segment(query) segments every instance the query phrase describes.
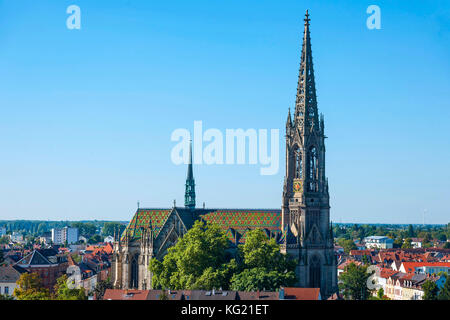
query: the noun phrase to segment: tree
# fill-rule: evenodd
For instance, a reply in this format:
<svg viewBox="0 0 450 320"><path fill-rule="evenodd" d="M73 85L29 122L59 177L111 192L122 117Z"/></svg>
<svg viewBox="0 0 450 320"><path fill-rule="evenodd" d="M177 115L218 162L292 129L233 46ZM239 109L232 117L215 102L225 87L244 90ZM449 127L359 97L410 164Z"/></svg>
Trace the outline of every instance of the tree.
<svg viewBox="0 0 450 320"><path fill-rule="evenodd" d="M450 275L446 275L446 280L443 287L440 290L438 297L439 300L450 300Z"/></svg>
<svg viewBox="0 0 450 320"><path fill-rule="evenodd" d="M422 286L423 292L424 290L423 300L437 300L439 289L435 282L433 281L427 280Z"/></svg>
<svg viewBox="0 0 450 320"><path fill-rule="evenodd" d="M102 236L106 237L108 236L112 236L116 233L119 236L125 230L126 226L121 223L117 222L105 222L102 229Z"/></svg>
<svg viewBox="0 0 450 320"><path fill-rule="evenodd" d="M412 240L410 238L406 238L408 239L405 239L401 247L403 249L411 249L412 247L412 243L411 245Z"/></svg>
<svg viewBox="0 0 450 320"><path fill-rule="evenodd" d="M344 272L340 275L340 279L342 282L340 286L346 299L357 300L367 300L370 295L370 291L367 286L367 281L370 275L367 271L367 266L362 265L358 267L355 263L351 263L345 267Z"/></svg>
<svg viewBox="0 0 450 320"><path fill-rule="evenodd" d="M69 288L68 283L68 278L66 274L63 275L57 279L57 282L54 288L56 301L57 300L87 300L87 296L86 296L84 288Z"/></svg>
<svg viewBox="0 0 450 320"><path fill-rule="evenodd" d="M50 295L49 290L42 286L41 279L37 273L23 273L17 282L18 287L15 288L13 295L19 300L50 300Z"/></svg>
<svg viewBox="0 0 450 320"><path fill-rule="evenodd" d="M446 242L443 247L445 249L450 249L450 242Z"/></svg>
<svg viewBox="0 0 450 320"><path fill-rule="evenodd" d="M89 238L93 236L96 232L96 228L95 224L91 223L75 222L71 224L71 227L76 228L78 228L79 234L87 238Z"/></svg>
<svg viewBox="0 0 450 320"><path fill-rule="evenodd" d="M344 248L344 252L348 254L349 254L351 250L356 250L357 248L356 244L350 239L339 239L338 242L338 244Z"/></svg>
<svg viewBox="0 0 450 320"><path fill-rule="evenodd" d="M0 294L0 301L5 300L14 300L14 297L6 294Z"/></svg>
<svg viewBox="0 0 450 320"><path fill-rule="evenodd" d="M415 237L416 234L414 229L412 225L411 224L408 226L408 230L407 233L409 238L411 238Z"/></svg>
<svg viewBox="0 0 450 320"><path fill-rule="evenodd" d="M103 241L102 237L100 235L96 234L97 235L94 235L88 239L88 244L95 244L99 243Z"/></svg>
<svg viewBox="0 0 450 320"><path fill-rule="evenodd" d="M273 291L277 291L280 287L285 286L293 286L296 280L295 273L292 271L283 273L273 270L270 271L264 268L260 268L256 267L251 269L244 269L240 274L235 274L231 280L231 289L238 291L255 291L260 290Z"/></svg>
<svg viewBox="0 0 450 320"><path fill-rule="evenodd" d="M107 280L105 280L97 282L96 287L95 285L94 293L97 300L102 300L106 289L113 289L113 286L109 277Z"/></svg>
<svg viewBox="0 0 450 320"><path fill-rule="evenodd" d="M296 279L294 270L297 262L286 255L280 252L280 247L273 238L269 240L262 230L258 229L254 229L247 233L245 244L239 246L239 256L242 260L241 272L234 275L231 280L231 287L233 290L244 291L267 290L274 291L278 290L281 286L291 286L295 284Z"/></svg>
<svg viewBox="0 0 450 320"><path fill-rule="evenodd" d="M193 227L181 238L177 242L174 246L168 249L168 253L164 257L162 262L154 258L150 263L149 268L153 275L153 283L155 288L170 289L211 289L210 285L226 288L228 285L223 276L229 272L232 267L226 265L231 262L227 259L226 250L228 247L228 239L218 225L200 221L196 221Z"/></svg>

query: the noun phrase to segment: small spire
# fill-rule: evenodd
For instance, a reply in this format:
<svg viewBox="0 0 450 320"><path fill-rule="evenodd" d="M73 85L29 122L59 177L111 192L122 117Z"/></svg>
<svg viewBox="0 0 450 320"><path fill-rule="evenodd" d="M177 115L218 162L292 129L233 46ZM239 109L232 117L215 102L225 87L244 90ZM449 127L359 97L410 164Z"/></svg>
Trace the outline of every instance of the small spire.
<svg viewBox="0 0 450 320"><path fill-rule="evenodd" d="M287 127L291 127L292 125L291 110L289 106L287 121L286 124Z"/></svg>
<svg viewBox="0 0 450 320"><path fill-rule="evenodd" d="M194 210L195 208L195 182L193 174L192 153L192 140L190 140L189 159L188 169L185 187L185 206L187 209Z"/></svg>

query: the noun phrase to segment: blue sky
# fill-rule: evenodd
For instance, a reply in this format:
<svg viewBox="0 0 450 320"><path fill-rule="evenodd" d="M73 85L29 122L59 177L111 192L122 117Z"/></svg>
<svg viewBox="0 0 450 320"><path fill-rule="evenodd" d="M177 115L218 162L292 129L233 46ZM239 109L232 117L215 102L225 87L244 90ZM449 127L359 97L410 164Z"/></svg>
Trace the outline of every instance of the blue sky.
<svg viewBox="0 0 450 320"><path fill-rule="evenodd" d="M256 165L203 165L194 167L199 205L206 201L206 207L280 207L284 168L284 128L288 107L294 108L305 9L310 9L312 45L319 109L324 114L327 139L327 174L330 184L332 221L342 222L421 223L424 209L427 223L449 223L450 171L449 167L450 149L450 5L448 1L234 1L176 1L0 0L0 219L91 219L126 220L131 218L138 200L145 207L165 207L183 203L186 167L172 164L170 154L174 144L169 138L177 127L192 130L194 120L202 120L204 128L280 129L280 172L275 176L261 176ZM377 4L381 10L381 31L366 28L367 6ZM73 3L81 8L81 30L68 30L66 8Z"/></svg>

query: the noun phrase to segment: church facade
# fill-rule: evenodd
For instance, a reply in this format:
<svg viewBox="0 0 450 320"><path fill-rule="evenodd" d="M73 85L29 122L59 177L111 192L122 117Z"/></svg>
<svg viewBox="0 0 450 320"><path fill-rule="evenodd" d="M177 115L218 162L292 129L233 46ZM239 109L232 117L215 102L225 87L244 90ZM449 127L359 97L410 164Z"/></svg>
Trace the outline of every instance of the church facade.
<svg viewBox="0 0 450 320"><path fill-rule="evenodd" d="M170 247L191 228L195 221L200 219L218 224L226 234L232 246L236 247L244 242L248 231L257 228L262 229L268 238L275 238L280 245L283 252L292 256L298 261L296 271L299 287L309 287L320 288L322 296L327 297L337 292L337 270L330 213L328 181L325 175L325 150L324 117L318 114L309 25L310 19L307 11L305 20L299 77L294 114L289 110L286 126L286 172L283 189L281 209L196 209L195 198L195 183L192 166L192 148L186 182L185 203L184 207L138 209L123 233L115 240L112 268L114 287L124 289L152 289L152 276L148 268L149 263L152 258L162 259Z"/></svg>

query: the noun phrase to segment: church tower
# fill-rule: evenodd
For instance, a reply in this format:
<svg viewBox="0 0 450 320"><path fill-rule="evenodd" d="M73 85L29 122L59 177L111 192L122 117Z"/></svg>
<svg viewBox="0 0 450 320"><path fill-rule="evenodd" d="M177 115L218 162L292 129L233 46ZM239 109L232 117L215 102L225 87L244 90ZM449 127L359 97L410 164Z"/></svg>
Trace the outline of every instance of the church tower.
<svg viewBox="0 0 450 320"><path fill-rule="evenodd" d="M195 202L195 181L193 175L192 154L192 141L190 142L189 159L188 170L185 188L185 205L186 209L195 210L196 203Z"/></svg>
<svg viewBox="0 0 450 320"><path fill-rule="evenodd" d="M314 73L311 48L309 15L307 10L305 18L302 51L294 115L289 111L286 126L286 173L283 190L282 211L282 224L285 234L285 251L293 255L299 262L297 269L297 275L300 287L308 287L321 288L321 296L328 297L337 291L337 273L332 230L330 222L328 181L325 175L325 152L324 117L318 113Z"/></svg>

